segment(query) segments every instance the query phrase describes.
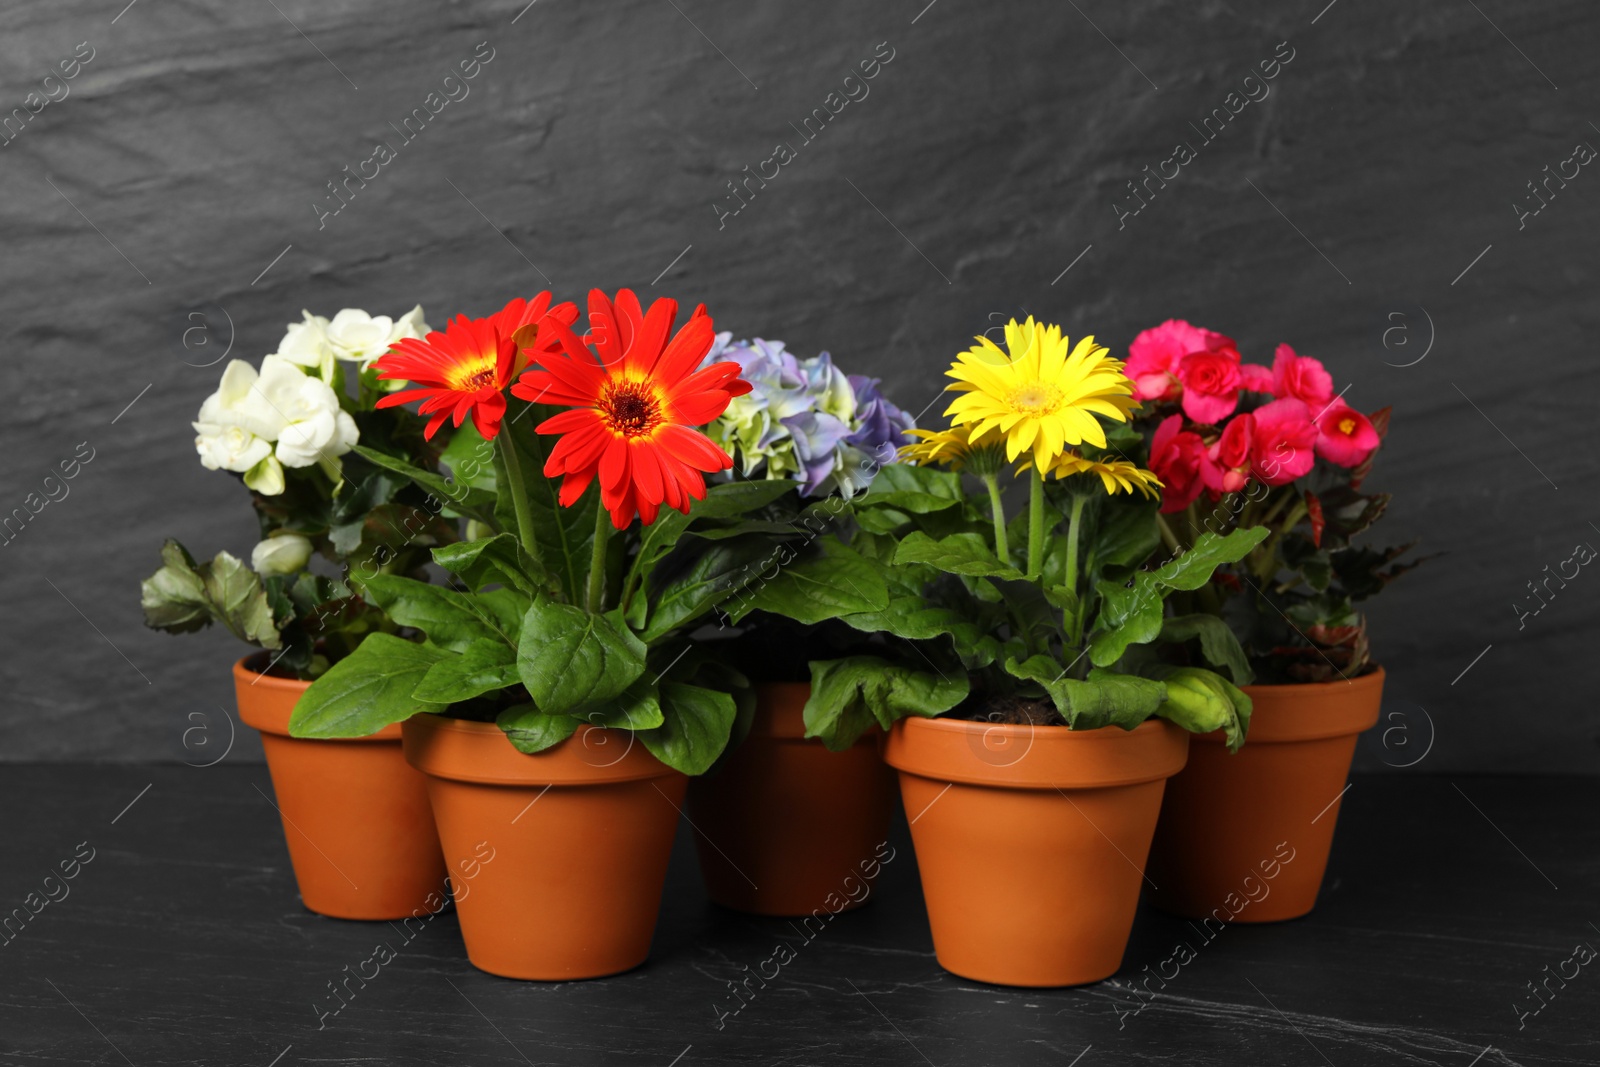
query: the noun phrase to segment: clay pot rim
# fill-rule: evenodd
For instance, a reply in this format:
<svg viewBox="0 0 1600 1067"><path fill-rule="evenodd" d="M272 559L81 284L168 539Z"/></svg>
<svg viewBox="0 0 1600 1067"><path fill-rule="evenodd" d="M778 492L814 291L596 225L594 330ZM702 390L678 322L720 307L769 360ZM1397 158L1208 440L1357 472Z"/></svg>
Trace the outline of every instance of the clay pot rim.
<svg viewBox="0 0 1600 1067"><path fill-rule="evenodd" d="M1376 724L1381 710L1381 693L1386 675L1382 665L1375 670L1348 680L1313 683L1243 686L1244 692L1257 702L1244 745L1311 741L1362 733ZM1196 741L1221 744L1225 739L1222 730L1196 736ZM1292 707L1297 702L1315 703L1315 707Z"/></svg>
<svg viewBox="0 0 1600 1067"><path fill-rule="evenodd" d="M362 737L317 739L309 738L290 738L289 725L293 704L285 712L278 701L256 701L240 700L237 705L241 721L261 732L310 743L326 741L334 743L355 742L398 742L401 738L400 724L391 724L371 735ZM232 671L238 693L255 687L269 692L294 695L296 700L306 692L312 683L302 680L266 674L250 666L250 661L259 659L264 653L257 652L245 656L234 663Z"/></svg>
<svg viewBox="0 0 1600 1067"><path fill-rule="evenodd" d="M580 725L571 737L539 753L525 754L516 749L496 723L452 718L434 713L418 713L400 725L407 762L425 774L454 781L515 787L603 785L670 777L682 773L660 762L627 730ZM585 739L592 733L602 735L604 744L621 743L623 755L606 764L591 763L583 757Z"/></svg>
<svg viewBox="0 0 1600 1067"><path fill-rule="evenodd" d="M916 716L896 721L883 752L884 761L898 770L921 777L970 785L1017 789L1086 789L1138 784L1167 778L1181 770L1187 759L1188 732L1164 719L1150 718L1129 731L1113 725L1087 730L1074 730L1064 726L1042 727ZM987 762L970 746L975 735L996 735L1030 743L1016 762L1002 765ZM1104 759L1110 746L1121 750L1114 761Z"/></svg>

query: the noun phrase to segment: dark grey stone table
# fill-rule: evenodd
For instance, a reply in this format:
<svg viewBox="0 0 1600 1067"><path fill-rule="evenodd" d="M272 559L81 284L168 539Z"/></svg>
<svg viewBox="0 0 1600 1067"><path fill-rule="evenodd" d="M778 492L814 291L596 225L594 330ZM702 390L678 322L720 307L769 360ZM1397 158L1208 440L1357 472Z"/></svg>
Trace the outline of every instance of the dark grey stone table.
<svg viewBox="0 0 1600 1067"><path fill-rule="evenodd" d="M1577 945L1600 946L1600 780L1576 778L1358 777L1348 794L1319 909L1306 919L1271 927L1233 926L1205 944L1186 923L1143 907L1118 978L1090 987L1042 992L985 986L944 973L935 962L903 820L874 902L807 940L790 923L724 912L705 903L687 826L680 831L651 962L626 976L550 986L497 979L468 965L452 913L407 938L395 927L324 919L300 908L263 766L213 767L7 766L0 770L0 912L22 907L62 862L93 855L19 931L14 919L0 947L0 1064L11 1065L490 1065L603 1064L692 1067L715 1064L1030 1065L1454 1065L1600 1064L1600 965L1571 963ZM400 953L335 1016L327 988L370 956L380 940ZM795 958L736 1014L728 984L768 959L782 940ZM1183 941L1198 951L1153 997L1133 988ZM574 922L605 922L575 902L529 901L529 907L569 907Z"/></svg>

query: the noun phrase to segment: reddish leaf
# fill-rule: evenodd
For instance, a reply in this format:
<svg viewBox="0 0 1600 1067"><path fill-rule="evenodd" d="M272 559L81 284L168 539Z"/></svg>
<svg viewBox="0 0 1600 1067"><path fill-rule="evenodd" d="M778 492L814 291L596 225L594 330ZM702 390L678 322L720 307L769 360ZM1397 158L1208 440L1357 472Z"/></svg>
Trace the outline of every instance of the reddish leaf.
<svg viewBox="0 0 1600 1067"><path fill-rule="evenodd" d="M1320 499L1313 492L1306 490L1304 496L1312 531L1312 538L1314 546L1320 548L1322 536L1326 523Z"/></svg>

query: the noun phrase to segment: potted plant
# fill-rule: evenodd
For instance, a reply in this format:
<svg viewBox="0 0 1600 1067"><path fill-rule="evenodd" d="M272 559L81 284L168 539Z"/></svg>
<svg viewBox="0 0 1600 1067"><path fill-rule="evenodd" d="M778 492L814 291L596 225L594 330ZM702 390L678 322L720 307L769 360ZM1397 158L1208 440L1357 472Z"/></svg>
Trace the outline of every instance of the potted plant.
<svg viewBox="0 0 1600 1067"><path fill-rule="evenodd" d="M391 453L431 467L418 420L408 412L377 412L381 392L372 363L393 341L427 332L420 307L397 320L346 308L331 320L306 313L257 369L243 360L231 361L193 424L202 465L234 473L249 489L262 534L247 564L225 551L200 564L175 540L165 542L161 568L141 585L146 624L170 633L195 631L217 623L260 650L233 665L240 718L260 731L300 895L309 909L332 917L393 920L441 906L445 872L422 779L403 760L397 728L337 743L291 739L288 728L291 709L310 683L347 655L369 634L394 632L395 624L359 595L363 580L383 574L419 574L431 548L456 540L455 523L446 504L384 468ZM311 562L319 556L333 574L313 572Z"/></svg>
<svg viewBox="0 0 1600 1067"><path fill-rule="evenodd" d="M827 352L801 360L777 341L736 341L721 332L706 359L735 361L752 388L706 429L709 436L736 460L731 477L789 484L794 487L759 512L776 534L770 555L747 568L751 579L723 610L715 651L754 682L755 708L750 723L708 775L691 780L688 801L700 865L711 901L725 907L766 915L806 916L823 907L837 912L864 904L881 865L874 861L887 837L894 795L893 773L879 758L877 730L838 752L807 736L802 712L810 693L808 660L825 657L833 635L828 622L840 611L859 611L870 579L852 589L850 570L866 566L817 551L816 537L846 520L849 500L865 490L882 464L894 462L913 420L879 393L877 379L843 374ZM752 591L775 581L766 600L786 590L805 621L742 607ZM842 598L823 603L801 586L810 576L839 590Z"/></svg>
<svg viewBox="0 0 1600 1067"><path fill-rule="evenodd" d="M889 731L884 758L898 770L938 958L947 971L1010 986L1056 986L1096 981L1116 972L1129 934L1164 782L1184 765L1189 730L1224 729L1238 745L1249 723L1250 700L1210 669L1166 665L1150 646L1163 633L1166 598L1203 585L1217 565L1242 558L1265 534L1248 530L1202 537L1187 551L1157 562L1156 477L1117 455L1139 443L1123 424L1135 406L1119 363L1087 337L1072 347L1059 329L1030 320L1007 324L1005 351L983 338L954 362L950 428L917 432L906 463L885 467L852 509L857 529L849 545L880 568L891 593L886 609L839 616L860 638L851 655L811 662L812 692L804 711L808 732L839 749L875 725ZM1018 460L1029 498L1022 510L1009 514L1001 479ZM1199 623L1220 646L1237 645L1221 624Z"/></svg>
<svg viewBox="0 0 1600 1067"><path fill-rule="evenodd" d="M1185 916L1218 921L1265 922L1294 918L1312 910L1322 881L1357 736L1377 722L1385 672L1370 659L1365 621L1356 606L1416 563L1396 562L1412 545L1377 550L1355 542L1386 510L1390 496L1361 490L1389 422L1388 407L1366 417L1346 404L1321 362L1279 344L1272 367L1244 364L1232 340L1176 319L1141 333L1132 344L1127 371L1155 423L1148 464L1164 481L1161 523L1163 541L1175 548L1209 532L1253 530L1265 536L1246 558L1218 571L1210 582L1189 594L1193 611L1227 624L1249 656L1245 689L1255 705L1249 746L1234 756L1214 736L1198 737L1185 770L1171 780L1151 856L1152 899L1158 906ZM1191 662L1214 661L1202 631L1174 628L1168 636L1185 644Z"/></svg>
<svg viewBox="0 0 1600 1067"><path fill-rule="evenodd" d="M748 565L769 551L770 535L750 514L790 489L781 482L738 482L707 487L703 475L731 468L732 459L698 430L749 389L734 362L700 366L714 338L703 306L673 335L676 302L657 299L646 312L629 289L612 298L597 290L589 295L589 330L582 340L570 329L578 310L540 298L517 325L458 316L445 333L401 343L379 363L380 376L414 384L383 403L422 399L421 413L473 422L480 449L450 451L454 479L495 493L492 511L479 518L483 536L436 550L433 559L461 584L451 589L395 576L367 582L367 594L422 641L376 633L314 683L296 709L290 730L303 737L352 736L402 721L407 760L424 772L446 858L467 858L485 840L497 855L456 903L469 958L481 969L507 977L554 980L604 976L637 966L647 955L688 775L703 774L722 753L748 693L744 678L695 647L689 634L737 588Z"/></svg>

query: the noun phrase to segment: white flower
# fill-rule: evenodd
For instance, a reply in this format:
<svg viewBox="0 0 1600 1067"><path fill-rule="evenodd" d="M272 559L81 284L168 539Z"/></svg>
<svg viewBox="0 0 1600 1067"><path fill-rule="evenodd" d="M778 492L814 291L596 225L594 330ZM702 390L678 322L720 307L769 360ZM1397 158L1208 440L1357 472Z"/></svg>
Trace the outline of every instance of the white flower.
<svg viewBox="0 0 1600 1067"><path fill-rule="evenodd" d="M431 329L425 320L423 310L419 304L395 322L395 330L390 339L391 343L407 338L424 339Z"/></svg>
<svg viewBox="0 0 1600 1067"><path fill-rule="evenodd" d="M331 380L334 366L334 350L328 339L329 320L303 310L303 322L289 324L276 353L296 364L308 368L324 380Z"/></svg>
<svg viewBox="0 0 1600 1067"><path fill-rule="evenodd" d="M271 454L273 444L237 426L219 426L195 423L197 434L195 442L203 467L212 470L219 469L243 473Z"/></svg>
<svg viewBox="0 0 1600 1067"><path fill-rule="evenodd" d="M294 574L304 569L313 551L312 543L303 535L279 533L259 542L251 552L251 566L261 577L285 576Z"/></svg>
<svg viewBox="0 0 1600 1067"><path fill-rule="evenodd" d="M404 338L423 338L429 330L419 305L397 321L385 316L372 316L359 309L347 308L340 311L327 326L326 335L335 356L342 360L358 362L365 365L387 352L393 343Z"/></svg>
<svg viewBox="0 0 1600 1067"><path fill-rule="evenodd" d="M247 487L264 496L275 496L284 492L285 482L282 466L276 456L270 454L244 474L243 481Z"/></svg>
<svg viewBox="0 0 1600 1067"><path fill-rule="evenodd" d="M337 394L321 379L306 375L284 357L266 356L254 389L282 419L282 425L276 436L276 457L284 467L307 467L322 462L327 463L349 451L360 437L352 417L341 409Z"/></svg>
<svg viewBox="0 0 1600 1067"><path fill-rule="evenodd" d="M225 370L217 390L204 401L193 427L197 433L196 448L204 467L244 473L249 471L272 453L272 445L286 421L256 389L258 374L246 361L232 360ZM304 377L290 365L291 373Z"/></svg>

